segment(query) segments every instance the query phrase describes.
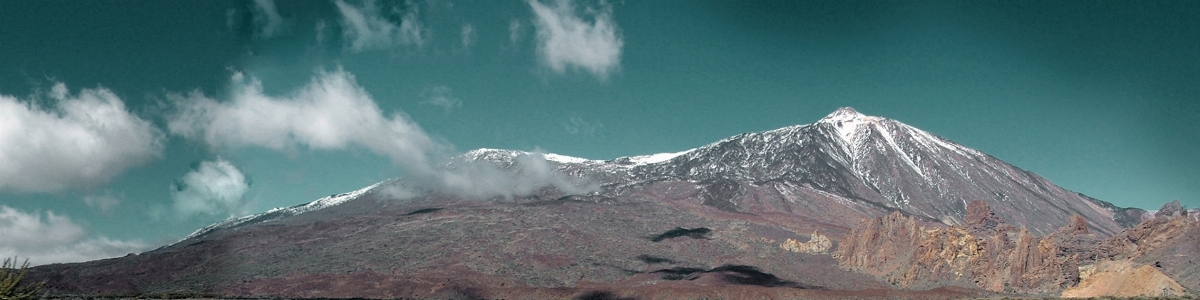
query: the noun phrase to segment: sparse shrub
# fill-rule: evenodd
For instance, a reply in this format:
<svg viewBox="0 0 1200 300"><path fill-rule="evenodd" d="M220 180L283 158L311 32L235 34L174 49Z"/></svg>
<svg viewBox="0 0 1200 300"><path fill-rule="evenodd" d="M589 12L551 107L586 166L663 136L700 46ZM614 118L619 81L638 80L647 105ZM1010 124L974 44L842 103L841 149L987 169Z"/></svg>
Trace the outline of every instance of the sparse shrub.
<svg viewBox="0 0 1200 300"><path fill-rule="evenodd" d="M45 282L21 285L26 274L29 264L27 259L18 269L16 262L17 260L15 256L14 258L5 258L2 266L0 266L0 300L17 300L32 299L38 297L41 290Z"/></svg>

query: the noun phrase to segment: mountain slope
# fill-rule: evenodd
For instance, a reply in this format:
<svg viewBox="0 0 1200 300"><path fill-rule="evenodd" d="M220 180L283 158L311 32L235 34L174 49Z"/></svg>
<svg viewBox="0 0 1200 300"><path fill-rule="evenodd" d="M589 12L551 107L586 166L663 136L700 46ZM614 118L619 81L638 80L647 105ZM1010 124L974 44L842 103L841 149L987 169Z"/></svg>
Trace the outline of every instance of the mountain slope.
<svg viewBox="0 0 1200 300"><path fill-rule="evenodd" d="M645 287L645 295L678 296L709 287L787 287L785 295L814 295L833 290L890 289L886 281L840 268L830 253L860 220L896 213L928 222L962 224L970 201L984 201L1007 224L1027 228L1035 236L1052 233L1079 214L1094 233L1111 237L1142 211L1124 209L1063 189L1038 176L990 156L894 120L864 115L845 107L814 123L734 136L696 149L602 161L508 150L484 149L467 152L446 165L484 163L508 171L517 183L525 170L549 177L529 164L550 166L557 182L600 185L585 194L565 191L549 185L519 194L478 199L421 185L419 180L393 179L354 192L322 198L312 203L221 222L200 230L176 244L142 254L86 263L52 265L35 268L30 277L50 280L49 289L63 293L132 293L189 291L293 297L443 297L486 291L487 298L535 296L549 288L578 293L622 287Z"/></svg>

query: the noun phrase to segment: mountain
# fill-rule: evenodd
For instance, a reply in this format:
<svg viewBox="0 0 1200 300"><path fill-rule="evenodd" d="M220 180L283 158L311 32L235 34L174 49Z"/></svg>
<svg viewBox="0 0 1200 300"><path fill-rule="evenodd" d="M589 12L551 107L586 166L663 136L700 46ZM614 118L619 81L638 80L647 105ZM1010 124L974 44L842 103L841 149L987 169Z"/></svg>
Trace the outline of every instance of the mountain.
<svg viewBox="0 0 1200 300"><path fill-rule="evenodd" d="M390 180L350 193L334 195L310 203L220 222L202 229L175 244L141 254L83 263L35 267L30 276L49 280L48 289L58 293L147 293L200 292L244 296L314 297L481 297L498 298L614 296L613 290L639 297L685 297L710 294L714 286L774 296L816 297L852 294L888 297L957 297L989 291L978 286L930 283L924 291L897 289L885 278L847 266L833 255L847 238L854 238L861 220L893 215L936 226L968 226L968 202L985 203L999 222L1029 231L1030 236L1048 236L1069 225L1083 226L1098 239L1116 236L1147 218L1145 210L1121 208L1059 187L1044 178L952 141L893 120L865 115L844 107L814 123L734 136L690 150L601 161L558 155L494 149L472 150L448 162L446 170L472 170L478 163L507 172L503 184L536 185L517 193L481 198L457 189L431 187L412 177Z"/></svg>

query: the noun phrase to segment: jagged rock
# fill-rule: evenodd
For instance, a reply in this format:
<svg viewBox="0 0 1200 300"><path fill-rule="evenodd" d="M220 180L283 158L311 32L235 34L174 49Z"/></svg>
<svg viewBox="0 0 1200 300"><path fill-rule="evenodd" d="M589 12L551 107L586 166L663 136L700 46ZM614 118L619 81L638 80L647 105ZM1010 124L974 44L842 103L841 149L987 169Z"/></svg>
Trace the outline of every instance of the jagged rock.
<svg viewBox="0 0 1200 300"><path fill-rule="evenodd" d="M1183 207L1179 200L1175 200L1166 204L1165 204L1155 213L1155 217L1176 217L1185 216L1189 213Z"/></svg>
<svg viewBox="0 0 1200 300"><path fill-rule="evenodd" d="M1078 238L1086 233L1086 222L1076 222L1045 238L1038 238L1025 229L997 222L986 205L970 205L966 225L972 229L955 226L946 227L939 224L919 225L914 218L896 213L885 217L871 219L855 230L839 246L836 257L844 268L873 275L891 284L907 288L931 288L948 285L976 286L990 291L1035 294L1056 294L1079 281L1078 269L1079 253L1086 251L1087 238Z"/></svg>
<svg viewBox="0 0 1200 300"><path fill-rule="evenodd" d="M977 234L993 234L998 226L1004 223L1002 219L996 216L986 202L982 201L972 201L967 205L964 225L968 231Z"/></svg>
<svg viewBox="0 0 1200 300"><path fill-rule="evenodd" d="M1192 291L1200 291L1200 259L1195 258L1200 252L1200 224L1193 214L1188 214L1177 201L1165 204L1156 214L1154 218L1145 220L1136 226L1100 242L1084 256L1093 261L1120 260L1131 260L1138 263L1158 266L1161 271Z"/></svg>
<svg viewBox="0 0 1200 300"><path fill-rule="evenodd" d="M1064 230L1067 230L1073 233L1082 234L1087 234L1089 233L1087 221L1082 216L1078 215L1073 215L1069 222L1068 221L1068 226L1064 227Z"/></svg>

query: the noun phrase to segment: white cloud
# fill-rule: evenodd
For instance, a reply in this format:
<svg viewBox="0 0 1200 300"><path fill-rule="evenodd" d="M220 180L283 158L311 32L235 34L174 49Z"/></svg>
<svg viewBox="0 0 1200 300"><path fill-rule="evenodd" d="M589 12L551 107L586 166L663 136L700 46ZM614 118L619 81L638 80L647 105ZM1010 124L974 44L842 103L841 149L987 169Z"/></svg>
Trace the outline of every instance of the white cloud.
<svg viewBox="0 0 1200 300"><path fill-rule="evenodd" d="M450 88L446 86L439 85L428 88L420 94L426 100L421 103L423 104L432 105L440 107L447 111L448 111L454 108L461 107L462 103L460 99L454 97Z"/></svg>
<svg viewBox="0 0 1200 300"><path fill-rule="evenodd" d="M474 28L472 24L467 23L462 25L460 35L461 33L461 44L464 49L469 49L473 43L475 36Z"/></svg>
<svg viewBox="0 0 1200 300"><path fill-rule="evenodd" d="M304 87L286 96L271 96L263 94L261 84L258 80L238 74L234 76L235 87L231 100L220 102L196 93L186 96L172 96L180 111L169 117L168 126L171 133L204 142L216 148L254 146L280 150L302 147L314 149L334 150L361 147L389 158L423 188L434 189L465 197L486 198L492 196L510 197L528 192L531 187L555 186L565 191L581 191L585 189L563 183L568 182L562 175L546 167L545 160L538 156L531 162L521 163L531 170L515 174L486 162L459 162L453 167L448 167L446 159L453 156L452 146L436 141L402 113L396 113L387 118L367 92L355 83L353 75L340 70L336 72L320 72ZM449 96L450 88L444 88L444 95Z"/></svg>
<svg viewBox="0 0 1200 300"><path fill-rule="evenodd" d="M395 46L424 46L427 34L425 29L418 19L418 6L412 3L407 3L405 9L394 8L389 11L384 11L375 0L364 0L361 6L356 6L341 0L334 1L341 14L341 25L345 42L351 51L357 52L367 50L385 49ZM400 13L399 25L391 21L384 14Z"/></svg>
<svg viewBox="0 0 1200 300"><path fill-rule="evenodd" d="M400 113L385 117L370 95L355 83L354 76L341 70L334 72L320 72L304 87L286 96L275 97L263 94L261 82L238 74L234 76L235 92L228 102L220 102L197 93L186 96L173 96L180 111L168 119L169 132L189 138L202 140L214 147L230 147L257 146L279 150L302 146L314 149L336 150L358 145L388 157L398 164L408 166L428 166L427 155L439 147L420 127Z"/></svg>
<svg viewBox="0 0 1200 300"><path fill-rule="evenodd" d="M274 0L255 0L254 5L252 10L254 23L257 27L255 33L262 38L270 38L278 34L282 33L285 27L285 21L278 12Z"/></svg>
<svg viewBox="0 0 1200 300"><path fill-rule="evenodd" d="M140 241L126 241L112 240L104 237L86 238L87 232L80 226L71 221L70 218L47 211L44 215L38 212L26 213L7 206L0 205L0 257L17 257L30 260L31 265L39 265L55 263L76 262L115 257L131 253L137 253L147 250L150 246Z"/></svg>
<svg viewBox="0 0 1200 300"><path fill-rule="evenodd" d="M54 103L53 107L42 108L32 100L23 101L10 96L0 95L0 191L33 192L53 192L73 188L93 187L107 182L127 169L142 165L162 155L164 134L151 123L128 112L123 102L112 92L104 88L85 89L72 96L64 84L58 82L47 95Z"/></svg>
<svg viewBox="0 0 1200 300"><path fill-rule="evenodd" d="M590 17L590 21L576 14L576 9L570 0L553 1L548 5L535 0L527 0L535 15L535 25L537 33L538 53L542 62L556 72L563 73L569 68L573 69L577 68L589 72L603 80L619 67L621 51L624 42L618 33L618 29L612 17L612 6L602 2L598 8L587 7L583 11L583 16ZM512 27L510 23L510 39L514 36Z"/></svg>
<svg viewBox="0 0 1200 300"><path fill-rule="evenodd" d="M214 161L206 161L201 163L191 171L178 180L171 188L171 196L174 202L174 210L187 218L197 214L212 215L225 215L234 216L242 214L243 198L249 187L249 183L245 176L232 164L222 159Z"/></svg>
<svg viewBox="0 0 1200 300"><path fill-rule="evenodd" d="M89 195L84 197L83 200L88 206L98 209L104 214L110 214L114 208L122 202L121 199L111 194L101 194L97 195Z"/></svg>

